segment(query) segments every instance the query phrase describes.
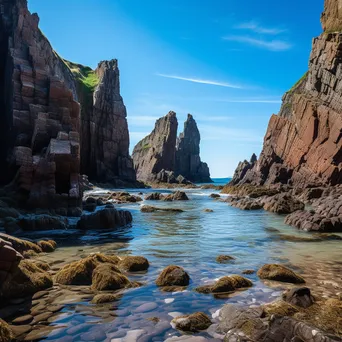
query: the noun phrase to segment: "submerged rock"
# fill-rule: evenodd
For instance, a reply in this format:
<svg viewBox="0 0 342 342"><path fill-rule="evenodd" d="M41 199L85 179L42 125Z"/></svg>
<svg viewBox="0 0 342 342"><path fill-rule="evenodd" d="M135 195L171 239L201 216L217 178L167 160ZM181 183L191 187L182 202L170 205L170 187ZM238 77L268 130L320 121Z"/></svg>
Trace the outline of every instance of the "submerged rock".
<svg viewBox="0 0 342 342"><path fill-rule="evenodd" d="M101 304L113 302L119 300L121 296L116 294L104 293L99 294L95 295L91 302L91 303L96 304Z"/></svg>
<svg viewBox="0 0 342 342"><path fill-rule="evenodd" d="M197 287L195 290L200 293L226 293L235 291L236 289L245 288L253 286L253 284L250 280L238 275L231 275L233 276L228 276L222 277L213 284L212 285L208 285Z"/></svg>
<svg viewBox="0 0 342 342"><path fill-rule="evenodd" d="M123 210L117 210L114 208L106 208L101 210L100 210L95 213L88 215L83 215L80 219L77 224L77 228L82 230L97 229L113 229L119 227L124 226L132 222L132 215L129 211Z"/></svg>
<svg viewBox="0 0 342 342"><path fill-rule="evenodd" d="M169 212L178 213L184 212L184 210L176 208L158 207L151 206L147 205L143 205L140 210L141 210L141 212L149 213L159 211Z"/></svg>
<svg viewBox="0 0 342 342"><path fill-rule="evenodd" d="M233 260L235 260L235 258L231 256L227 255L220 255L216 257L216 261L219 263L227 263Z"/></svg>
<svg viewBox="0 0 342 342"><path fill-rule="evenodd" d="M185 286L189 285L190 279L190 278L187 272L181 267L173 265L169 265L171 266L166 267L159 275L156 281L156 285L159 286Z"/></svg>
<svg viewBox="0 0 342 342"><path fill-rule="evenodd" d="M305 280L294 272L286 267L278 264L267 264L263 266L258 270L257 274L261 279L265 279L283 282L292 283L305 283Z"/></svg>
<svg viewBox="0 0 342 342"><path fill-rule="evenodd" d="M208 329L209 327L212 323L209 317L203 313L201 312L198 312L188 315L179 316L175 318L170 323L175 325L176 329L187 332L196 332Z"/></svg>

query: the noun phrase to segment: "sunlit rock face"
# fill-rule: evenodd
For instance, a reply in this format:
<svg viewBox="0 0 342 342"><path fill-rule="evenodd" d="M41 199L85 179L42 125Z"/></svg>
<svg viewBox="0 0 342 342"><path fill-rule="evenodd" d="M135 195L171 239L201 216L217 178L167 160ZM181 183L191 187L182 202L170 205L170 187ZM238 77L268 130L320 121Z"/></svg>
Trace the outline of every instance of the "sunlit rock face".
<svg viewBox="0 0 342 342"><path fill-rule="evenodd" d="M139 142L134 148L132 156L138 180L148 182L152 182L157 181L157 176L162 170L169 171L174 171L175 165L176 144L178 123L175 112L170 111L167 115L157 120L154 130L146 137Z"/></svg>
<svg viewBox="0 0 342 342"><path fill-rule="evenodd" d="M341 15L341 1L333 1L327 0L325 4L325 11L322 17L323 26L326 32L314 39L309 62L309 70L299 82L283 96L283 104L279 114L271 117L264 140L263 149L259 159L253 168L246 173L241 183L264 184L282 183L302 187L312 185L329 184L334 185L342 182L342 65L342 37L340 21ZM328 33L335 26L334 32Z"/></svg>
<svg viewBox="0 0 342 342"><path fill-rule="evenodd" d="M200 156L200 133L197 126L196 122L191 114L188 114L187 120L184 124L184 131L180 135L177 140L176 152L175 175L181 175L190 181L195 182L203 183L204 182L211 182L209 168L207 164L202 162Z"/></svg>
<svg viewBox="0 0 342 342"><path fill-rule="evenodd" d="M80 116L80 106L78 102L73 76L62 60L56 53L38 27L39 19L37 14L32 14L28 11L26 0L0 0L0 91L1 95L0 106L1 123L0 130L0 161L1 165L0 180L2 184L12 182L11 190L20 195L20 200L25 204L33 207L70 208L80 205L82 195L79 184L80 154L79 136Z"/></svg>

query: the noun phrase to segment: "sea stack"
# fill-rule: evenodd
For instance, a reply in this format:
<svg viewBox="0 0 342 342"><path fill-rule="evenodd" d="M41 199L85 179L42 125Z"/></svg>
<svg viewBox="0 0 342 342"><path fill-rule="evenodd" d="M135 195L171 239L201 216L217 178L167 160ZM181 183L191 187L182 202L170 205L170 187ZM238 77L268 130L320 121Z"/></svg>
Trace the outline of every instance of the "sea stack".
<svg viewBox="0 0 342 342"><path fill-rule="evenodd" d="M171 110L167 115L156 121L155 127L151 134L140 141L134 148L132 155L138 181L151 182L155 182L157 179L157 175L162 171L174 171L175 167L175 160L176 144L178 124L176 113Z"/></svg>
<svg viewBox="0 0 342 342"><path fill-rule="evenodd" d="M278 115L272 115L269 123L260 157L252 169L248 170L240 183L249 183L257 185L270 185L278 183L291 185L297 187L302 187L325 185L334 185L342 183L342 117L341 113L342 103L342 37L340 32L342 28L341 1L331 0L325 0L325 11L322 16L322 22L325 32L313 40L308 72L283 96L283 103Z"/></svg>
<svg viewBox="0 0 342 342"><path fill-rule="evenodd" d="M187 119L184 124L184 130L179 136L177 140L176 151L176 161L175 172L176 176L181 175L187 179L192 182L202 183L211 182L209 168L207 164L201 161L200 154L200 133L197 126L196 122L191 114L188 114Z"/></svg>

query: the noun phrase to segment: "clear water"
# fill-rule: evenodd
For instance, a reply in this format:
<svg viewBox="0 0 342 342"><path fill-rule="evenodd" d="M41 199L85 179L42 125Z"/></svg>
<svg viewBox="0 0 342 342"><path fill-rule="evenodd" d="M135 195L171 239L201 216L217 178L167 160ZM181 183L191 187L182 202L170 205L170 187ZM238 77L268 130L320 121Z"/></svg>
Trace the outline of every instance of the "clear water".
<svg viewBox="0 0 342 342"><path fill-rule="evenodd" d="M211 316L214 323L217 322L217 311L226 303L236 303L246 305L257 305L274 300L279 296L285 285L260 282L256 274L245 276L253 281L254 287L221 298L194 292L194 288L200 285L207 284L222 276L241 273L245 269L257 269L266 263L281 263L291 267L304 275L309 285L320 287L320 277L324 272L324 279L333 282L341 268L342 253L340 241L316 242L287 242L279 239L279 234L288 234L308 237L307 233L301 233L283 223L283 217L263 211L244 211L231 207L226 203L211 199L209 196L214 190L186 190L191 201L181 202L171 202L148 201L149 205L172 207L184 209L184 213L140 213L140 205L147 203L120 205L133 213L133 225L110 232L95 230L82 233L75 231L53 232L54 236L60 247L57 251L42 258L57 269L62 265L94 252L140 255L145 256L150 262L149 271L143 274L130 274L129 278L146 283L141 288L124 291L122 296L117 302L104 305L93 305L89 302L93 296L86 291L81 298L76 296L81 292L76 288L67 288L75 295L56 298L52 304L63 302L65 306L57 316L51 319L51 325L56 329L48 336L47 341L81 341L85 340L100 341L164 341L171 337L182 335L170 325L172 316L202 311ZM191 277L191 284L184 292L165 293L155 286L154 282L161 270L172 263L184 267ZM210 341L221 341L222 337L215 334L214 324L208 331L196 335L206 337ZM236 260L228 264L217 264L215 258L222 253L234 256ZM157 317L161 320L157 323L149 321L150 317ZM331 291L341 285L331 284ZM204 212L204 209L213 209L212 213ZM144 189L145 194L152 191ZM44 237L49 233L41 233Z"/></svg>

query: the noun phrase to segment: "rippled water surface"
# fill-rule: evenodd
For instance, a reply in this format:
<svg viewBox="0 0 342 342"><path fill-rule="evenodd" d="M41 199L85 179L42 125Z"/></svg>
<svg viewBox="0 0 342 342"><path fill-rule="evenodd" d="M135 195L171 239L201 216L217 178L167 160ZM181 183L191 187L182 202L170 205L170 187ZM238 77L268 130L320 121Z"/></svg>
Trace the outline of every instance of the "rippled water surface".
<svg viewBox="0 0 342 342"><path fill-rule="evenodd" d="M87 288L66 287L62 295L49 301L49 305L63 303L64 308L49 319L54 329L46 340L65 341L163 341L182 334L173 329L170 322L174 316L202 311L211 316L214 323L217 322L217 312L225 303L237 303L247 305L257 305L273 300L279 296L284 287L278 284L262 283L255 274L246 276L253 281L254 287L221 298L194 292L195 287L212 282L221 276L238 274L247 269L256 270L265 263L281 263L289 266L304 275L309 285L313 286L324 295L337 292L340 285L336 280L340 278L342 254L340 241L314 242L289 242L280 239L281 234L300 236L311 236L283 224L283 217L263 211L244 211L231 207L226 203L208 198L213 190L186 190L191 201L181 202L170 202L148 201L149 205L170 207L183 209L184 213L140 213L140 206L144 203L117 206L131 211L133 215L133 225L113 232L95 230L80 234L79 232L56 232L54 237L61 247L55 252L43 257L56 270L64 264L78 259L94 252L140 255L145 256L150 262L148 273L129 275L130 278L144 283L144 287L124 291L118 301L103 305L93 305L89 303L93 295ZM155 286L154 282L159 272L171 263L184 267L191 277L191 285L182 292L169 293L163 292ZM205 337L210 341L219 341L222 337L215 334L214 324L210 329L197 335ZM220 254L229 254L237 259L227 264L218 264L214 259ZM159 323L151 321L152 316L159 318ZM143 189L144 194L153 191ZM203 212L211 208L213 212ZM157 190L161 192L171 192L166 190Z"/></svg>

